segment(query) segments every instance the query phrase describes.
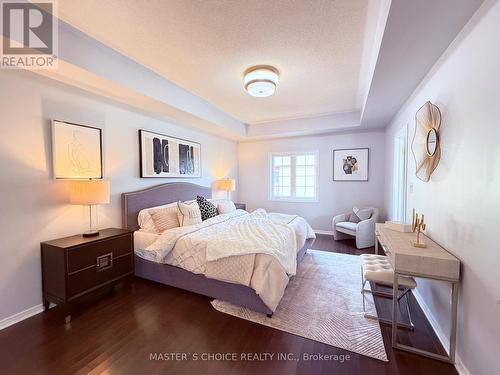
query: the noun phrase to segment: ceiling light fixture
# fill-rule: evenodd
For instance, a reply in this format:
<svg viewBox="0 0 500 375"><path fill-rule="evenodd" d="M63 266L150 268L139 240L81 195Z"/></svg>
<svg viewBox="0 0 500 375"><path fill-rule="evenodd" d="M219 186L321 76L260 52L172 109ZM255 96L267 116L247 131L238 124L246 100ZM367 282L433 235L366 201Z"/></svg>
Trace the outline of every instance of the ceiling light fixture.
<svg viewBox="0 0 500 375"><path fill-rule="evenodd" d="M249 95L256 97L268 97L274 94L277 86L279 82L279 73L277 69L273 67L269 66L255 66L248 69L247 70L244 75L244 86Z"/></svg>

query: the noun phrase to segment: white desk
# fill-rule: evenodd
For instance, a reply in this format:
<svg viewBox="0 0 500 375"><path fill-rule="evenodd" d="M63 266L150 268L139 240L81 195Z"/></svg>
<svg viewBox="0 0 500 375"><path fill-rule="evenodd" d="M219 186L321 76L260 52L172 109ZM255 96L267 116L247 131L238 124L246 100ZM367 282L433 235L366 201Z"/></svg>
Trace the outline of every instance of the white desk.
<svg viewBox="0 0 500 375"><path fill-rule="evenodd" d="M447 362L455 363L456 331L458 296L458 288L460 276L460 260L448 252L422 233L421 240L427 244L426 248L415 248L411 243L415 238L416 234L399 232L386 228L384 224L376 224L375 232L377 237L376 246L377 255L379 242L394 268L393 301L392 346L395 348L441 360ZM450 345L447 356L441 355L401 344L397 342L397 305L398 275L403 275L447 281L452 284L451 311L451 320Z"/></svg>

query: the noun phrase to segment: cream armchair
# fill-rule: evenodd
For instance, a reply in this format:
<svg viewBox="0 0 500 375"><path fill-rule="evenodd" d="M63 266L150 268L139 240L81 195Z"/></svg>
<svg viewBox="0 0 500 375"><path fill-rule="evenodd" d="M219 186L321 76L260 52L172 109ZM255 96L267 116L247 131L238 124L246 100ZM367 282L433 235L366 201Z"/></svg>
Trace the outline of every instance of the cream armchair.
<svg viewBox="0 0 500 375"><path fill-rule="evenodd" d="M350 222L349 219L351 212L343 214L337 215L332 219L332 224L334 236L334 240L340 240L350 238L353 236L356 238L356 247L359 249L375 246L375 223L378 221L379 211L376 207L365 207L360 210L372 210L371 215L368 219L360 221L359 223Z"/></svg>

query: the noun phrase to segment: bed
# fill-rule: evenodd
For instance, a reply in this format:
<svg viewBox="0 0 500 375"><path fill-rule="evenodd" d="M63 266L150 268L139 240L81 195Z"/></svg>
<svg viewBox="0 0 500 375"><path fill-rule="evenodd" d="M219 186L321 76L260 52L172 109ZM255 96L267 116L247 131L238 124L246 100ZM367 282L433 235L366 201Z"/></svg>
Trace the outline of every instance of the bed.
<svg viewBox="0 0 500 375"><path fill-rule="evenodd" d="M273 311L254 290L249 286L236 283L223 281L208 277L202 274L191 272L183 268L146 259L135 252L135 275L139 277L214 298L230 302L271 316ZM208 198L213 194L211 188L205 187L190 183L182 182L172 182L141 190L122 194L123 222L124 229L139 231L138 218L139 212L144 209L179 201L188 201L199 195ZM306 251L314 243L314 238L308 238L297 252L297 263L301 261Z"/></svg>

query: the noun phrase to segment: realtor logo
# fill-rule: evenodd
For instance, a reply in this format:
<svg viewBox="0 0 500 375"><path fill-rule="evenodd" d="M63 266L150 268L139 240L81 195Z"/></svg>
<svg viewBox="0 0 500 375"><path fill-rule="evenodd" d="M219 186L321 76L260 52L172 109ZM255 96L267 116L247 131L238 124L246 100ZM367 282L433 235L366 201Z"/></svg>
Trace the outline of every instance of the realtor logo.
<svg viewBox="0 0 500 375"><path fill-rule="evenodd" d="M31 69L44 69L56 67L57 59L57 20L54 1L46 1L42 0L30 3L30 2L15 0L1 1L2 44L1 53L1 68L10 69L14 68Z"/></svg>

